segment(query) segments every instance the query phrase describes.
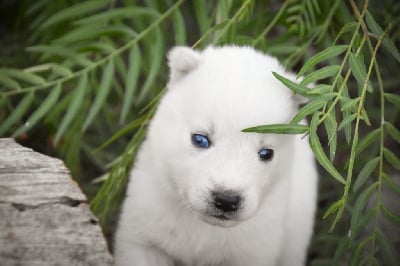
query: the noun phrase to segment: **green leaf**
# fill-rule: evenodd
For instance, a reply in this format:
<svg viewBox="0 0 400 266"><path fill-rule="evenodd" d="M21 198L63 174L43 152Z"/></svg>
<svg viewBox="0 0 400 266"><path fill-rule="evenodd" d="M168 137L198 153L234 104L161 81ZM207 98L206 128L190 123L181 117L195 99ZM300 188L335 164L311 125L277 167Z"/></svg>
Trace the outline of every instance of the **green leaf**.
<svg viewBox="0 0 400 266"><path fill-rule="evenodd" d="M358 155L364 150L372 144L377 138L380 134L381 133L381 129L379 128L377 128L366 135L358 144L355 151L356 156Z"/></svg>
<svg viewBox="0 0 400 266"><path fill-rule="evenodd" d="M366 244L372 240L369 238L367 238L362 241L361 242L361 243L357 245L354 252L352 252L350 259L349 266L357 266L361 265L360 258L362 254L362 252L365 248Z"/></svg>
<svg viewBox="0 0 400 266"><path fill-rule="evenodd" d="M63 21L70 20L77 17L83 16L83 15L97 11L105 7L105 5L109 3L109 1L107 0L93 0L89 1L85 1L74 5L68 8L62 10L49 17L38 29L43 30L55 24L59 23Z"/></svg>
<svg viewBox="0 0 400 266"><path fill-rule="evenodd" d="M392 165L392 167L398 170L400 170L400 160L393 152L386 148L384 148L384 156L388 162Z"/></svg>
<svg viewBox="0 0 400 266"><path fill-rule="evenodd" d="M306 117L307 115L312 114L319 110L320 109L326 104L326 100L322 99L318 99L310 102L299 110L295 116L292 119L290 123L292 124L296 124L298 123Z"/></svg>
<svg viewBox="0 0 400 266"><path fill-rule="evenodd" d="M307 93L309 89L306 87L298 84L282 76L275 72L272 72L275 77L284 85L295 93L299 94L308 98L310 97Z"/></svg>
<svg viewBox="0 0 400 266"><path fill-rule="evenodd" d="M325 153L324 152L318 137L317 133L317 129L319 121L319 113L315 113L311 121L310 128L310 135L309 139L311 148L317 160L324 169L334 178L341 183L344 184L346 183L344 179L341 175L335 168L329 160Z"/></svg>
<svg viewBox="0 0 400 266"><path fill-rule="evenodd" d="M201 35L205 35L207 31L211 26L211 19L209 15L208 14L207 2L206 2L202 0L194 0L192 1L194 12L195 12Z"/></svg>
<svg viewBox="0 0 400 266"><path fill-rule="evenodd" d="M349 237L351 241L355 241L353 240L356 239L363 230L365 230L365 226L370 222L371 218L376 215L377 210L376 208L368 210L364 215L364 213L360 215L360 218L357 217L357 221L356 221L353 219L352 218L351 224L351 228L349 232Z"/></svg>
<svg viewBox="0 0 400 266"><path fill-rule="evenodd" d="M389 220L396 226L400 226L400 217L396 214L393 212L387 207L382 204L380 204L380 207L384 216Z"/></svg>
<svg viewBox="0 0 400 266"><path fill-rule="evenodd" d="M338 80L338 87L344 86L344 90L342 94L343 98L343 99L340 100L341 107L342 106L350 100L349 94L348 93L348 89L346 85L347 84L342 84L342 80L341 76ZM349 144L351 140L352 134L352 130L351 123L348 123L344 128L345 137L347 144ZM345 119L349 116L351 115L351 111L347 109L345 109L342 111L343 119Z"/></svg>
<svg viewBox="0 0 400 266"><path fill-rule="evenodd" d="M348 32L352 32L356 30L358 26L358 23L356 22L348 22L350 23L346 23L342 28L337 35L335 40L334 43L338 42L337 41L340 37L342 35Z"/></svg>
<svg viewBox="0 0 400 266"><path fill-rule="evenodd" d="M343 128L347 126L355 119L356 119L357 115L358 114L352 114L352 115L345 117L341 122L338 127L338 131L342 130Z"/></svg>
<svg viewBox="0 0 400 266"><path fill-rule="evenodd" d="M138 127L144 125L142 124L146 121L147 115L148 114L145 114L131 122L125 126L117 132L110 138L98 148L93 152L97 152L105 148L121 137L130 132L134 129Z"/></svg>
<svg viewBox="0 0 400 266"><path fill-rule="evenodd" d="M20 126L13 134L12 137L15 137L27 131L31 128L44 116L48 113L50 109L58 100L62 90L61 85L60 83L57 83L56 87L52 90L46 98L41 104L38 109L34 111L34 112L27 120L24 125Z"/></svg>
<svg viewBox="0 0 400 266"><path fill-rule="evenodd" d="M283 134L303 134L307 132L308 130L308 126L299 124L272 124L270 125L265 125L248 128L242 130L242 132L249 132L262 133Z"/></svg>
<svg viewBox="0 0 400 266"><path fill-rule="evenodd" d="M126 76L125 88L125 92L122 109L120 119L120 123L124 123L124 122L131 107L133 98L137 89L137 84L140 72L140 68L142 59L140 51L137 45L132 47L129 53L128 66L128 72Z"/></svg>
<svg viewBox="0 0 400 266"><path fill-rule="evenodd" d="M23 116L24 115L25 115L32 103L35 97L34 96L34 91L32 90L27 94L25 95L18 105L11 113L4 122L1 123L0 128L0 136L4 136L3 135L6 131L10 129L11 126L20 121Z"/></svg>
<svg viewBox="0 0 400 266"><path fill-rule="evenodd" d="M304 78L300 83L300 85L304 86L308 84L312 83L316 81L330 77L337 75L338 71L340 70L340 66L338 65L334 65L330 66L327 66L317 70L311 73L305 77Z"/></svg>
<svg viewBox="0 0 400 266"><path fill-rule="evenodd" d="M65 49L67 48L62 46L56 45L39 45L37 46L29 47L28 46L27 51L32 52L37 52L42 53L47 56L47 57L57 55L55 56L60 56L64 58L69 59L73 62L84 67L88 67L93 65L93 62L86 58L86 56L81 54L77 54L72 51L72 49Z"/></svg>
<svg viewBox="0 0 400 266"><path fill-rule="evenodd" d="M336 57L341 54L348 49L348 45L339 45L335 46L329 47L322 51L316 54L306 61L306 62L300 70L297 76L298 77L299 77L310 70L319 63L326 60Z"/></svg>
<svg viewBox="0 0 400 266"><path fill-rule="evenodd" d="M58 76L62 76L62 77L66 76L70 76L72 75L72 71L68 68L62 65L57 64L53 63L52 62L51 67L52 71Z"/></svg>
<svg viewBox="0 0 400 266"><path fill-rule="evenodd" d="M351 228L355 228L356 224L357 224L361 221L361 217L367 201L371 195L372 192L378 187L378 183L374 183L368 187L358 196L353 209L352 212L351 224Z"/></svg>
<svg viewBox="0 0 400 266"><path fill-rule="evenodd" d="M330 151L330 161L333 161L335 156L337 145L337 123L334 110L329 113L324 121L324 125L328 136L328 143Z"/></svg>
<svg viewBox="0 0 400 266"><path fill-rule="evenodd" d="M346 250L349 245L350 245L350 241L348 237L346 236L342 238L342 239L339 243L335 251L334 260L335 261L331 264L334 265L340 265L340 259L343 255L343 254Z"/></svg>
<svg viewBox="0 0 400 266"><path fill-rule="evenodd" d="M377 157L371 160L366 164L364 166L358 175L354 183L353 187L353 191L354 193L357 192L360 187L364 184L368 177L370 177L370 176L378 164L380 160L380 157Z"/></svg>
<svg viewBox="0 0 400 266"><path fill-rule="evenodd" d="M343 112L344 110L348 110L356 112L355 111L357 110L356 107L359 103L360 99L360 97L356 97L358 98L351 99L342 105L340 110Z"/></svg>
<svg viewBox="0 0 400 266"><path fill-rule="evenodd" d="M21 88L18 82L6 75L0 73L0 84L3 84L6 88L15 89L17 90L22 89Z"/></svg>
<svg viewBox="0 0 400 266"><path fill-rule="evenodd" d="M88 79L87 74L84 74L81 78L79 82L72 95L69 108L68 109L59 126L55 136L54 143L57 144L68 128L73 120L80 110L84 99L86 90L88 86Z"/></svg>
<svg viewBox="0 0 400 266"><path fill-rule="evenodd" d="M367 11L365 16L367 25L372 32L378 36L382 36L384 32L382 28L380 27L371 14ZM392 40L388 38L385 38L382 42L382 44L399 63L400 61L400 53L396 46Z"/></svg>
<svg viewBox="0 0 400 266"><path fill-rule="evenodd" d="M331 204L324 214L323 217L323 219L325 219L330 215L336 212L339 208L343 206L343 204L344 204L342 199L338 200Z"/></svg>
<svg viewBox="0 0 400 266"><path fill-rule="evenodd" d="M357 56L351 53L349 56L349 62L350 68L359 85L363 88L365 81L366 83L366 70L363 58L359 55ZM371 84L368 80L367 89L370 92L374 91Z"/></svg>
<svg viewBox="0 0 400 266"><path fill-rule="evenodd" d="M133 7L128 7L116 8L94 15L80 19L74 22L75 25L82 25L86 24L89 25L98 24L103 25L108 23L112 19L125 19L125 18L129 19L136 20L143 16L155 18L159 17L160 15L155 9L146 7L141 7L135 6Z"/></svg>
<svg viewBox="0 0 400 266"><path fill-rule="evenodd" d="M382 174L383 180L385 181L387 186L394 192L399 196L400 196L400 185L395 183L387 174L383 173Z"/></svg>
<svg viewBox="0 0 400 266"><path fill-rule="evenodd" d="M175 35L175 45L185 45L186 43L186 32L184 19L182 14L179 9L176 9L172 17L172 19Z"/></svg>
<svg viewBox="0 0 400 266"><path fill-rule="evenodd" d="M86 25L88 26L78 28L67 33L53 42L66 45L68 45L71 43L84 41L88 40L97 39L103 36L122 36L127 38L131 38L136 37L137 33L129 27L124 25L118 25L106 26L100 25L94 24L96 25Z"/></svg>
<svg viewBox="0 0 400 266"><path fill-rule="evenodd" d="M103 73L98 92L94 101L90 109L86 119L83 125L83 131L87 131L86 130L91 124L105 102L110 91L112 86L111 85L114 72L114 64L112 60L110 60L106 66Z"/></svg>
<svg viewBox="0 0 400 266"><path fill-rule="evenodd" d="M332 90L332 85L322 84L317 84L316 86L308 91L307 94L312 95L325 95L331 92Z"/></svg>
<svg viewBox="0 0 400 266"><path fill-rule="evenodd" d="M386 238L380 230L379 228L375 228L375 236L378 243L381 249L382 253L383 264L381 265L394 265L392 266L398 265L398 264L393 251L390 244L387 240Z"/></svg>
<svg viewBox="0 0 400 266"><path fill-rule="evenodd" d="M397 107L400 106L400 96L396 94L390 93L385 93L384 95L387 100Z"/></svg>
<svg viewBox="0 0 400 266"><path fill-rule="evenodd" d="M152 52L150 60L149 69L146 79L140 92L137 100L140 104L144 100L147 95L151 92L151 89L159 72L161 68L164 55L164 51L165 47L164 42L164 38L159 28L156 28L155 33L155 40L152 40L151 50Z"/></svg>
<svg viewBox="0 0 400 266"><path fill-rule="evenodd" d="M8 69L2 68L4 69L0 69L0 75L2 75L9 76L22 81L29 83L29 84L38 85L44 84L46 81L41 77L37 75L24 71L22 71L18 69Z"/></svg>
<svg viewBox="0 0 400 266"><path fill-rule="evenodd" d="M388 122L385 122L384 125L385 128L389 134L392 138L394 140L398 143L400 144L400 132L395 126Z"/></svg>

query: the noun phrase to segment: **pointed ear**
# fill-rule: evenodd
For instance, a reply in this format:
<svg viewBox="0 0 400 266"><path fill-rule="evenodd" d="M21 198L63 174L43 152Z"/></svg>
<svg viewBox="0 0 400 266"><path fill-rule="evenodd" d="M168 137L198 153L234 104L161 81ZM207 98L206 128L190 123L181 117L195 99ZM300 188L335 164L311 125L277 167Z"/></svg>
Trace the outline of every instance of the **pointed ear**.
<svg viewBox="0 0 400 266"><path fill-rule="evenodd" d="M170 74L169 83L173 83L179 80L197 68L200 63L201 59L201 54L188 47L179 46L171 49L168 55L168 63L170 70Z"/></svg>

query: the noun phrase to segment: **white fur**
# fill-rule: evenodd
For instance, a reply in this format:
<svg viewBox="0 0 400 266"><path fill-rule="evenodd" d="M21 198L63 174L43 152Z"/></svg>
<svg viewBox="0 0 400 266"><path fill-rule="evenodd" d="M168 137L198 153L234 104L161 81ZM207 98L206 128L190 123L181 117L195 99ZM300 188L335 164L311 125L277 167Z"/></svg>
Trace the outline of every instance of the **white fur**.
<svg viewBox="0 0 400 266"><path fill-rule="evenodd" d="M307 250L312 232L316 200L317 175L312 153L309 147L307 137L296 135L286 135L243 133L242 129L257 125L289 122L299 107L292 92L273 77L272 70L294 80L294 74L285 72L277 60L247 47L228 46L219 48L210 47L200 53L185 47L174 48L169 54L170 78L167 92L163 98L151 123L147 137L140 150L130 176L126 199L123 206L115 241L115 256L117 265L231 265L304 265ZM221 220L206 215L210 208L210 192L217 189L239 191L244 199L240 209L230 220ZM191 133L207 134L212 145L205 150L191 144ZM274 158L270 161L261 161L258 157L258 151L263 148L274 148Z"/></svg>

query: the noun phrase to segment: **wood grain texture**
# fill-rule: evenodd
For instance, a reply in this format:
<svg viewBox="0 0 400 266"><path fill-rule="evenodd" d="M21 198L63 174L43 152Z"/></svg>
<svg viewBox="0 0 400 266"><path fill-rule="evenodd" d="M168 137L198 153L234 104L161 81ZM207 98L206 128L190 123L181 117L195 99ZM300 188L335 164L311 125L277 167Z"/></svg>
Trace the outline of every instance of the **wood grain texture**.
<svg viewBox="0 0 400 266"><path fill-rule="evenodd" d="M35 152L30 149L20 146L11 139L0 139L0 265L108 265L112 265L112 259L96 218L91 212L86 198L82 193L77 185L71 178L69 173L62 161Z"/></svg>

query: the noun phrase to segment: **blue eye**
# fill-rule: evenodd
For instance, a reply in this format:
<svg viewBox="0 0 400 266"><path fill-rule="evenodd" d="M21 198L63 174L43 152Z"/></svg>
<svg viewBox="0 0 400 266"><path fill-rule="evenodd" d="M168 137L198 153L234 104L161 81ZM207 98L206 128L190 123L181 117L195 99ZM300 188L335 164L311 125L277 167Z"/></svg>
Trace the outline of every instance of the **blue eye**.
<svg viewBox="0 0 400 266"><path fill-rule="evenodd" d="M263 149L262 149L258 152L259 158L263 161L271 160L274 154L274 151L271 149L265 148Z"/></svg>
<svg viewBox="0 0 400 266"><path fill-rule="evenodd" d="M192 142L194 146L201 148L208 148L210 144L208 139L207 136L200 134L192 134Z"/></svg>

